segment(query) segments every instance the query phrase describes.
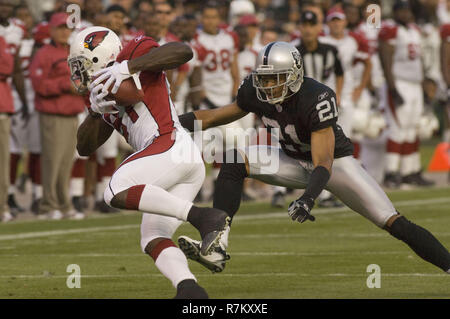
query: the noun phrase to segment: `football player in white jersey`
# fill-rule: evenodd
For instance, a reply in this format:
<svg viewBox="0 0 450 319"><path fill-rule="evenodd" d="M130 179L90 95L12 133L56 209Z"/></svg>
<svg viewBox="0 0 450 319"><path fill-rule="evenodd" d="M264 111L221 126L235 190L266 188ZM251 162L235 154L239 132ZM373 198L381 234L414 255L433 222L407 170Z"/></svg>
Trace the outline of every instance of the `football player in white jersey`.
<svg viewBox="0 0 450 319"><path fill-rule="evenodd" d="M2 0L0 3L1 4L0 15L0 36L2 36L6 42L10 52L15 58L15 64L13 74L11 78L12 82L11 88L13 86L18 94L21 106L18 111L25 120L28 116L28 102L25 90L25 84L22 69L20 64L19 53L21 43L25 33L25 27L23 22L13 17L14 11L13 12L14 7L18 5L18 1L8 0ZM14 191L10 187L9 191L10 195L8 199L8 203L11 207L11 213L17 212L22 210L15 201L13 196L11 196ZM4 218L6 220L12 218L12 215ZM17 163L14 156L13 157L14 162Z"/></svg>
<svg viewBox="0 0 450 319"><path fill-rule="evenodd" d="M338 102L339 108L339 124L342 128L348 137L352 138L352 124L354 105L359 99L368 82L370 74L371 64L368 53L362 52L361 48L360 41L354 33L350 33L346 28L347 21L344 11L340 8L335 7L330 10L327 15L326 20L329 27L330 35L319 38L321 42L327 43L335 46L338 50L339 57L344 71L344 82L342 92ZM363 67L362 74L359 83L355 83L355 77L353 71L353 65L356 60L362 61Z"/></svg>
<svg viewBox="0 0 450 319"><path fill-rule="evenodd" d="M15 184L18 162L26 149L29 153L28 160L28 173L32 183L32 204L31 208L32 212L37 213L38 203L42 195L42 188L40 180L40 156L41 150L38 115L34 110L34 92L29 75L29 67L34 49L35 42L32 37L33 19L30 11L27 6L23 5L15 8L15 16L22 21L26 31L25 36L21 42L18 54L20 65L25 78L24 87L27 100L28 109L22 110L22 103L15 86L13 92L15 111L16 112L12 119L10 146L11 154L11 182L8 200L11 212L20 211L20 207L16 204L14 195L16 190ZM27 113L26 117L23 116L23 112Z"/></svg>
<svg viewBox="0 0 450 319"><path fill-rule="evenodd" d="M383 69L387 84L387 120L389 129L388 134L386 162L386 172L384 182L387 187L397 188L403 183L429 186L430 182L421 177L421 164L419 150L419 140L417 134L417 129L423 110L423 91L422 87L423 75L423 65L421 59L421 34L417 27L412 23L413 17L408 1L397 0L393 6L394 20L386 22L382 27L379 34L379 51Z"/></svg>
<svg viewBox="0 0 450 319"><path fill-rule="evenodd" d="M193 58L185 64L186 68L186 73L184 79L177 77L176 83L174 83L176 90L175 101L177 112L177 114L181 114L185 113L187 108L196 110L199 106L204 93L203 94L202 77L202 69L197 54L196 50L193 50ZM173 32L179 39L193 48L195 44L194 44L193 40L197 31L198 21L194 15L186 14L185 15L178 17L173 23L175 27Z"/></svg>
<svg viewBox="0 0 450 319"><path fill-rule="evenodd" d="M321 42L335 46L338 50L338 54L344 73L344 80L341 93L337 96L339 108L339 114L338 123L345 133L349 138L353 138L353 123L355 104L360 98L364 88L366 87L369 78L371 65L368 54L362 52L360 42L357 36L346 29L347 21L344 11L338 7L333 7L327 14L326 19L329 29L330 35L319 38ZM328 191L323 191L318 199L322 206L341 206L333 198ZM362 63L361 80L357 83L353 70L353 63L358 60Z"/></svg>
<svg viewBox="0 0 450 319"><path fill-rule="evenodd" d="M78 130L77 151L83 156L90 156L117 129L137 152L125 159L112 176L104 195L105 202L115 208L141 211L143 215L141 227L141 250L153 258L156 266L172 283L177 289L176 298L208 298L207 293L196 282L196 278L189 270L186 258L171 239L178 226L184 221L188 221L201 233L202 243L202 254L207 255L218 247L218 242L228 224L229 218L225 212L211 208L201 208L193 205L192 201L197 194L204 180L205 170L201 155L196 145L180 124L168 91L168 84L164 70L177 67L192 58L192 51L189 46L180 42L172 42L160 47L151 37L140 36L129 42L123 50L118 36L111 30L101 27L93 27L80 32L72 43L68 62L71 68L73 84L82 92L91 91L89 98L90 103L89 114ZM120 106L114 101L105 100L111 86L111 93L116 93L123 81L129 78L133 79L137 87L144 91L144 99L134 105Z"/></svg>
<svg viewBox="0 0 450 319"><path fill-rule="evenodd" d="M226 30L219 27L221 22L219 8L213 3L207 3L202 10L202 30L198 31L195 40L195 46L202 69L202 75L205 97L200 106L201 109L212 109L223 106L231 102L235 96L240 82L238 64L238 45L237 36ZM230 125L226 125L219 127L222 131L222 136L226 137L228 132L229 137L231 133L235 129L240 129L239 123L231 123ZM236 138L223 138L225 147L233 147ZM213 169L213 178L217 177L219 170L219 166L214 162ZM215 149L220 151L223 146L221 140L214 144Z"/></svg>

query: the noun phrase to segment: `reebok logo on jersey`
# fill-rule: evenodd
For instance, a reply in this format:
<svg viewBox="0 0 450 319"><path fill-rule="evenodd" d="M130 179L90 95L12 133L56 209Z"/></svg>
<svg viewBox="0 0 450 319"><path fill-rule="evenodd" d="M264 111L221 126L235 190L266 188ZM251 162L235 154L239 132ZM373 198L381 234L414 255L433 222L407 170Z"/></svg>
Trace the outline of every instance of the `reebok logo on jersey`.
<svg viewBox="0 0 450 319"><path fill-rule="evenodd" d="M318 96L318 101L320 101L327 97L328 96L328 92L325 92L321 94Z"/></svg>
<svg viewBox="0 0 450 319"><path fill-rule="evenodd" d="M95 31L97 32L93 32L87 35L84 41L84 47L90 49L88 50L93 51L104 39L109 32L110 31Z"/></svg>

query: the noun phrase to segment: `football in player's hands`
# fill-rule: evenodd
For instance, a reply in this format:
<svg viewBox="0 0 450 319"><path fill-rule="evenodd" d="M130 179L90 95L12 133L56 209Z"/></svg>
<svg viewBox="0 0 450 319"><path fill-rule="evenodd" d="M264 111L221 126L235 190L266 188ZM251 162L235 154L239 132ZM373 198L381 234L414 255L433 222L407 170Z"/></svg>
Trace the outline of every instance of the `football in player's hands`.
<svg viewBox="0 0 450 319"><path fill-rule="evenodd" d="M139 90L136 86L134 82L133 78L128 78L122 82L116 94L109 93L105 99L110 100L116 100L117 105L124 106L128 106L133 105L143 100L145 96L143 90ZM111 86L108 91L111 92L113 86ZM101 83L105 84L106 80Z"/></svg>

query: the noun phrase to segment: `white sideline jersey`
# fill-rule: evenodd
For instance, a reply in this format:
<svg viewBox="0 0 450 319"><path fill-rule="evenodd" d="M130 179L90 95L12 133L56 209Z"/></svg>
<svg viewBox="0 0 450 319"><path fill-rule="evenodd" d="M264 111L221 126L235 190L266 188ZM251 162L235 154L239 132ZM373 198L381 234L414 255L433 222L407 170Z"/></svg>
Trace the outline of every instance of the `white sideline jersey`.
<svg viewBox="0 0 450 319"><path fill-rule="evenodd" d="M207 98L218 107L231 103L232 99L233 80L231 73L231 64L233 56L238 49L237 39L229 32L220 28L218 33L214 35L199 31L195 37L195 49L197 50L198 58L202 66L202 73L205 92Z"/></svg>
<svg viewBox="0 0 450 319"><path fill-rule="evenodd" d="M344 82L341 95L343 99L351 99L351 96L356 83L353 73L352 69L354 60L357 58L358 50L358 43L355 38L351 36L347 33L343 38L339 39L334 38L329 35L324 37L320 37L319 40L324 43L332 45L336 47L338 51L338 55L340 59L344 73Z"/></svg>
<svg viewBox="0 0 450 319"><path fill-rule="evenodd" d="M408 82L421 83L423 79L423 74L421 58L422 51L421 48L421 35L419 29L413 23L406 26L398 24L391 20L389 20L383 24L379 34L379 40L387 42L395 47L392 72L394 77Z"/></svg>
<svg viewBox="0 0 450 319"><path fill-rule="evenodd" d="M238 53L238 61L240 80L241 81L249 74L255 69L255 66L258 53L256 51L251 48L245 48L244 50Z"/></svg>
<svg viewBox="0 0 450 319"><path fill-rule="evenodd" d="M8 19L9 25L7 26L0 25L0 34L5 40L12 55L16 55L20 47L23 38L25 33L24 25L21 21L15 18Z"/></svg>

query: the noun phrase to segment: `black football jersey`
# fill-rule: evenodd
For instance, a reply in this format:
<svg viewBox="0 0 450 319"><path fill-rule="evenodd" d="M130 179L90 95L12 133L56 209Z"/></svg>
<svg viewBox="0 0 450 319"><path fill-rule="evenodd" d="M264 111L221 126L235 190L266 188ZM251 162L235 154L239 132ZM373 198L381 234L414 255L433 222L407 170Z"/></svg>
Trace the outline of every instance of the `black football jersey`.
<svg viewBox="0 0 450 319"><path fill-rule="evenodd" d="M243 80L238 91L236 101L238 106L244 111L255 113L269 129L276 128L280 130L279 142L284 152L289 156L296 159L312 161L311 152L311 132L323 129L327 127L333 127L335 138L335 144L334 157L339 158L353 154L353 145L350 140L346 137L341 127L337 125L338 111L336 103L336 97L334 91L325 85L311 78L305 77L300 89L298 92L280 104L273 104L262 102L257 98L256 91L252 83L252 77L249 76Z"/></svg>

